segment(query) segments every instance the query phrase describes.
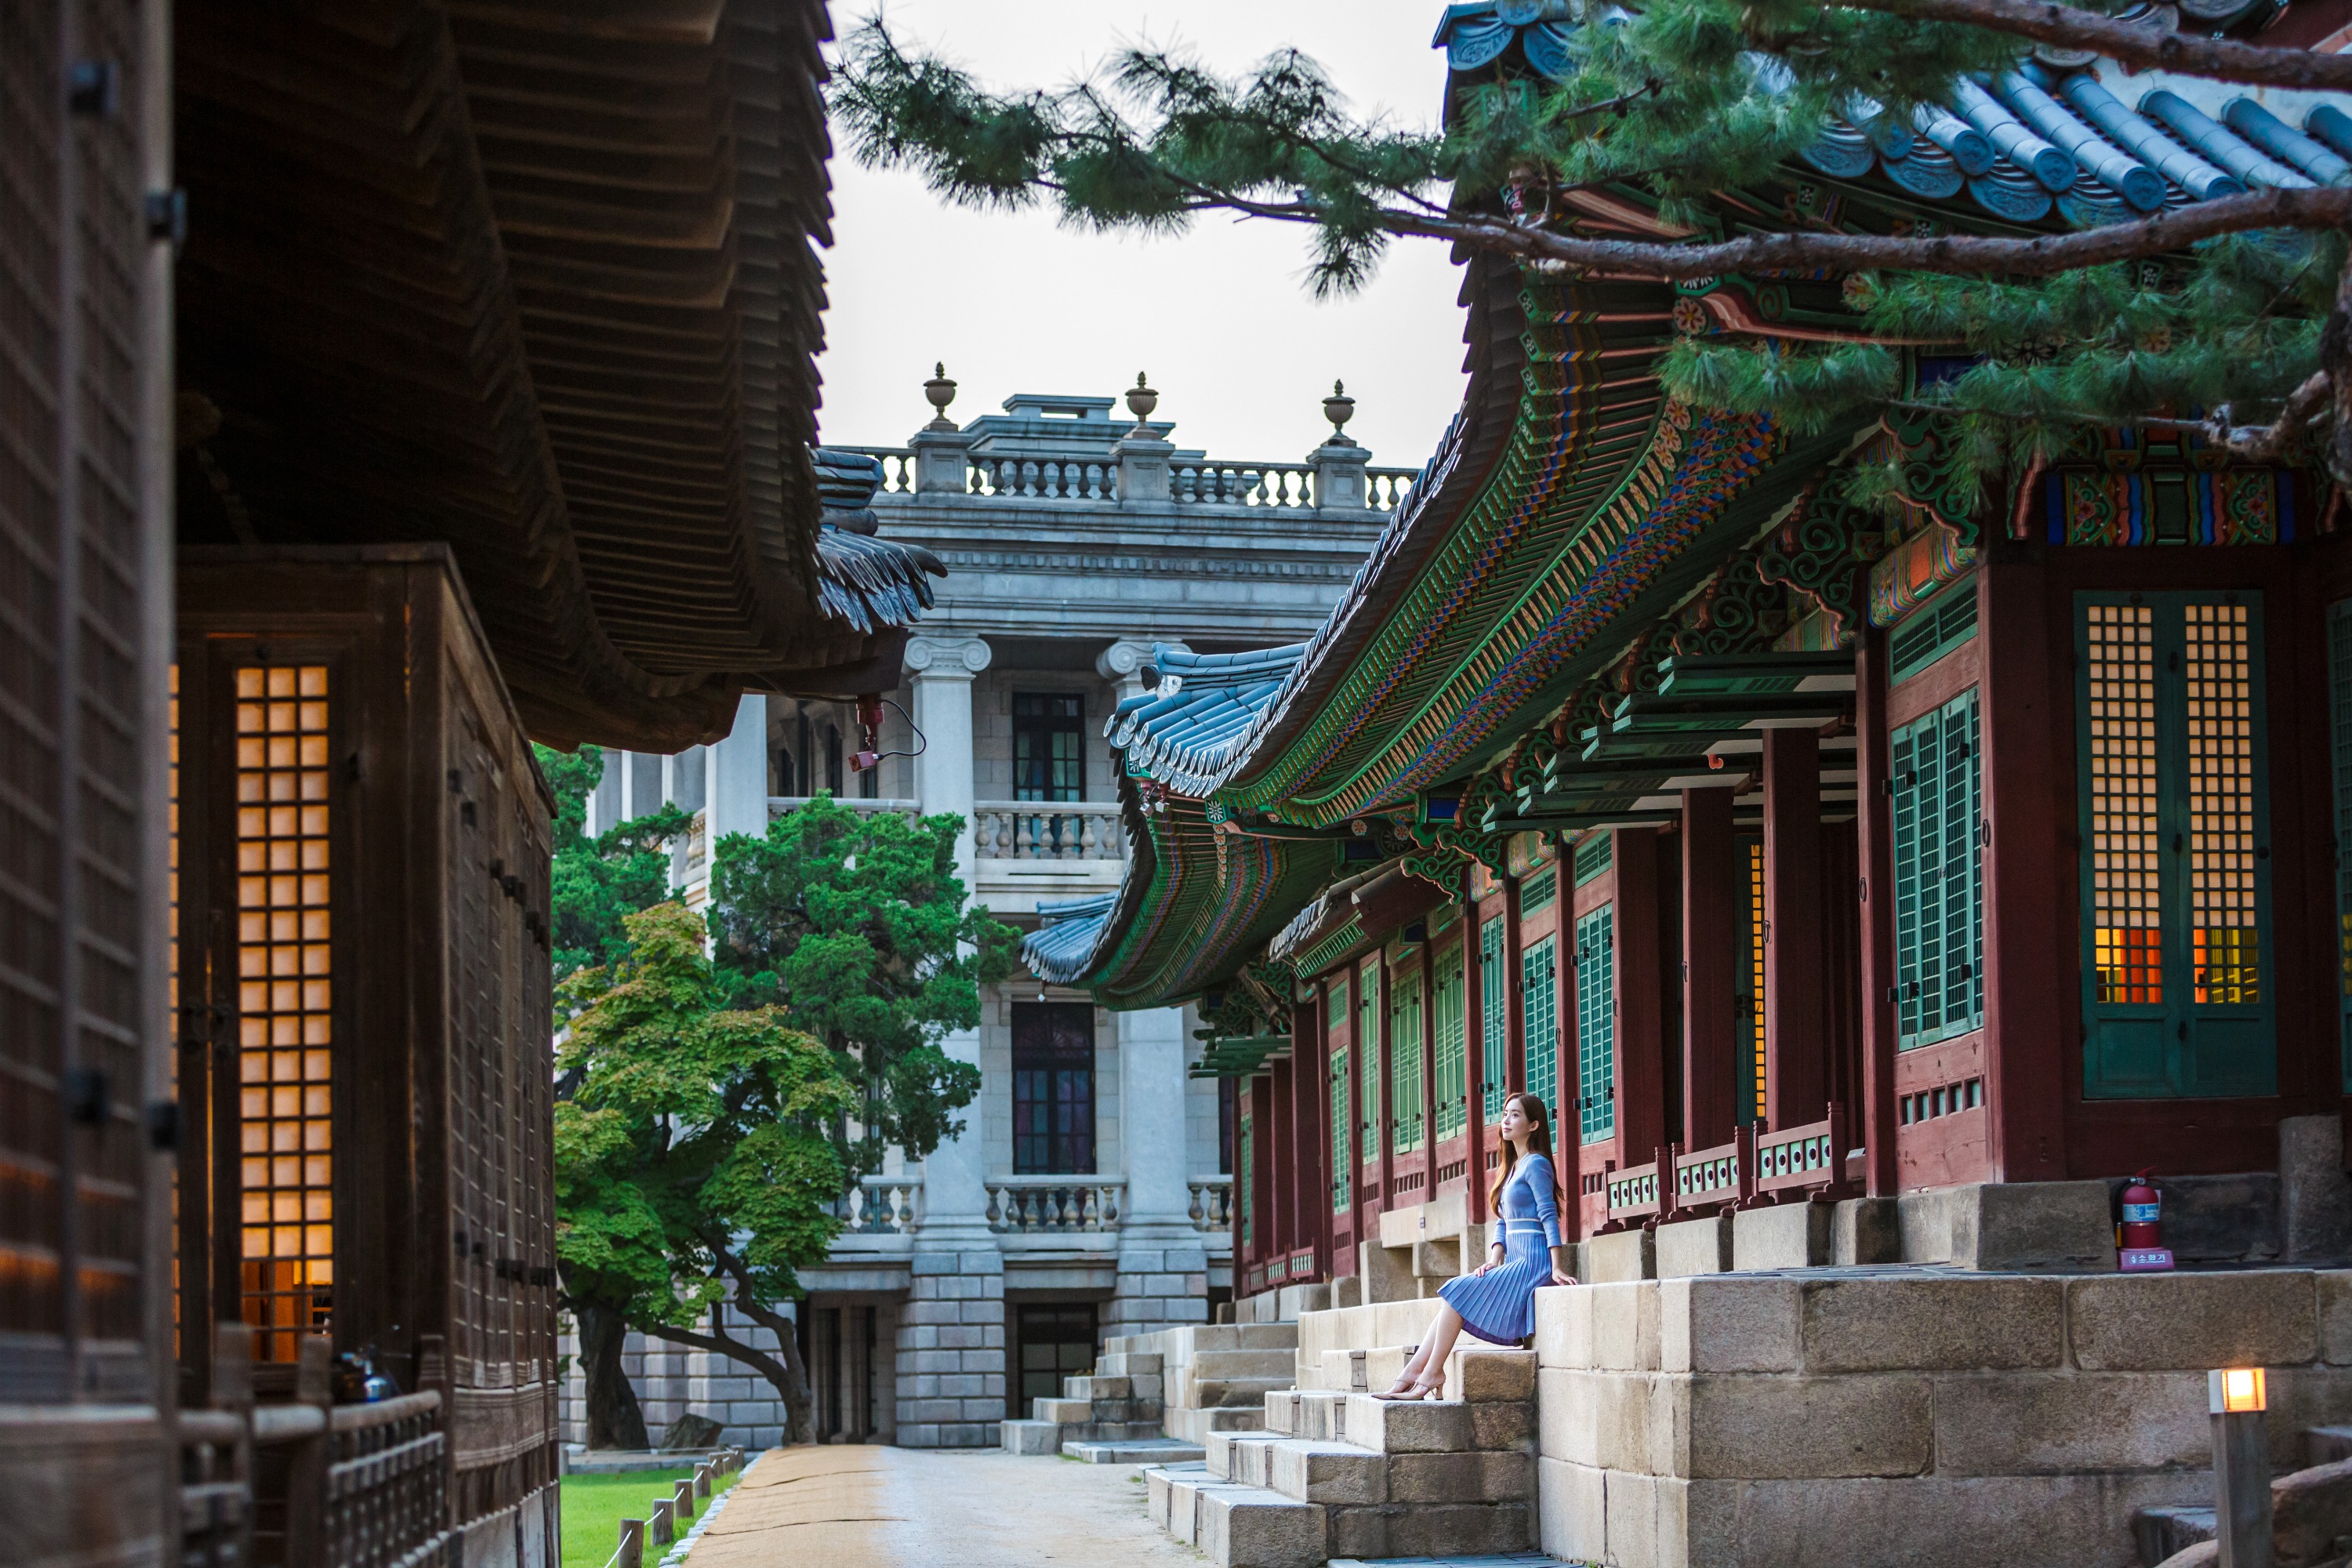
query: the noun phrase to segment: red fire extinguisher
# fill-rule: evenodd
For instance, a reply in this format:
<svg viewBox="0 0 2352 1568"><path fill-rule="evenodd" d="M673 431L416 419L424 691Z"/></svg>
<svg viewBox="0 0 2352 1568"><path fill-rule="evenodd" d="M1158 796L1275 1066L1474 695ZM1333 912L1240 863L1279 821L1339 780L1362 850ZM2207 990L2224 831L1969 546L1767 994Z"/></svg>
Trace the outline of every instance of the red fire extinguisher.
<svg viewBox="0 0 2352 1568"><path fill-rule="evenodd" d="M2152 1184L2152 1167L2137 1173L2121 1194L2122 1220L2118 1233L2118 1264L2122 1271L2164 1271L2174 1268L2173 1253L2162 1244L2159 1193Z"/></svg>

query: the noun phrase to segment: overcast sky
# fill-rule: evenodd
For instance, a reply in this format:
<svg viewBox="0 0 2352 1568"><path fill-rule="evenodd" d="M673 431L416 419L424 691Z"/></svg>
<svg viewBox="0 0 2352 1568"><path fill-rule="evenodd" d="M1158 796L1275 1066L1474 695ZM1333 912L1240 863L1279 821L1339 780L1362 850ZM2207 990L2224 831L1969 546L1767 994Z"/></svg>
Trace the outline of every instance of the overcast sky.
<svg viewBox="0 0 2352 1568"><path fill-rule="evenodd" d="M843 445L899 445L930 416L920 388L937 361L961 384L952 416L966 423L1018 392L1112 395L1147 372L1178 444L1227 458L1297 460L1328 433L1318 405L1336 377L1360 403L1349 432L1373 450L1375 465L1416 468L1429 454L1463 394L1459 276L1438 242L1398 240L1371 288L1345 302L1317 304L1306 289L1307 235L1294 226L1204 217L1182 238L1102 237L1061 229L1048 212L980 213L945 207L911 175L861 168L836 131L835 246L826 258L829 300L821 426L825 440ZM1322 62L1359 110L1385 109L1402 123L1432 124L1444 81L1443 56L1428 47L1442 5L1436 0L887 0L886 16L904 43L930 45L1000 88L1064 85L1127 43L1191 46L1208 65L1234 74L1276 48L1295 45ZM877 0L834 0L835 28L845 35L875 12Z"/></svg>

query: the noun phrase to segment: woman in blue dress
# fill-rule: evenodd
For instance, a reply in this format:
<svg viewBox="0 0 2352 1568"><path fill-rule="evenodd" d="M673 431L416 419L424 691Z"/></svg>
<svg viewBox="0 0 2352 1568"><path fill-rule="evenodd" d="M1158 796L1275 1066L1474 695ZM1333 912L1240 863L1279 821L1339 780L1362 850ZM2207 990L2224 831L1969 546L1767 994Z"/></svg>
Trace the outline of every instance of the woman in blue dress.
<svg viewBox="0 0 2352 1568"><path fill-rule="evenodd" d="M1507 1096L1497 1125L1501 1137L1501 1163L1490 1202L1492 1244L1484 1265L1443 1285L1435 1320L1393 1388L1377 1397L1398 1400L1438 1398L1443 1387L1446 1360L1462 1331L1488 1342L1515 1346L1532 1331L1535 1291L1544 1285L1572 1285L1558 1218L1558 1191L1552 1165L1545 1152L1551 1144L1551 1131L1545 1108L1538 1097L1524 1092Z"/></svg>

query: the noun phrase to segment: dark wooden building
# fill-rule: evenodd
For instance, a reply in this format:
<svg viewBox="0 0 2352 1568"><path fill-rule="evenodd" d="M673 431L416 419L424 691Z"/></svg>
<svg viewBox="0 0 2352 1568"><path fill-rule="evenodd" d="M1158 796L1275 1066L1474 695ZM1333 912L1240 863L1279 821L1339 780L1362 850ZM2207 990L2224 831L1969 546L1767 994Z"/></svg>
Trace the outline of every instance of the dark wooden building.
<svg viewBox="0 0 2352 1568"><path fill-rule="evenodd" d="M812 447L825 224L820 0L721 0L708 6L215 5L33 0L0 10L0 1461L11 1563L552 1565L557 1560L548 798L530 742L671 749L726 732L746 688L838 698L888 685L935 561L873 540L845 548L822 517ZM365 1360L398 1391L368 1402L334 1357Z"/></svg>

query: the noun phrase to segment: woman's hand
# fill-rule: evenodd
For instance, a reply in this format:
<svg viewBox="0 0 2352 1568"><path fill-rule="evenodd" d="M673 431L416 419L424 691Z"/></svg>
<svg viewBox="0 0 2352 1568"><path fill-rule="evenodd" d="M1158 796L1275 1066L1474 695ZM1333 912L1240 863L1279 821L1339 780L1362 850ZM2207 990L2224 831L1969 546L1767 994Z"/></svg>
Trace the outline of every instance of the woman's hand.
<svg viewBox="0 0 2352 1568"><path fill-rule="evenodd" d="M1491 1260L1480 1265L1472 1271L1471 1278L1482 1278L1487 1275L1496 1266Z"/></svg>
<svg viewBox="0 0 2352 1568"><path fill-rule="evenodd" d="M1573 1286L1579 1283L1578 1279L1555 1263L1551 1270L1552 1284L1559 1286Z"/></svg>

